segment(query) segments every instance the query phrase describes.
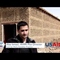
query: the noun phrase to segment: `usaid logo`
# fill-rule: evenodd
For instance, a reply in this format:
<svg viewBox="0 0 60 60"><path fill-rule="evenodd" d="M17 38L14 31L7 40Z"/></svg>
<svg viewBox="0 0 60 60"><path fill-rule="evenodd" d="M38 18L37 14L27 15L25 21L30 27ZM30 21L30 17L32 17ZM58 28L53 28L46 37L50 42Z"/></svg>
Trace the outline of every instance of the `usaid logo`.
<svg viewBox="0 0 60 60"><path fill-rule="evenodd" d="M49 43L45 43L45 46L48 47L60 47L60 42L52 42L54 43L51 42Z"/></svg>

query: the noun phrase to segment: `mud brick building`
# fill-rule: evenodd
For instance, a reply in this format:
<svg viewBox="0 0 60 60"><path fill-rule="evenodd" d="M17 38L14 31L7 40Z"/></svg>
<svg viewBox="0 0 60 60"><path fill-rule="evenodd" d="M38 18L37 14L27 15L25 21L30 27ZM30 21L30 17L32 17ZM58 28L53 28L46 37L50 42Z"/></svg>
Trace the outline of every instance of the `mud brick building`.
<svg viewBox="0 0 60 60"><path fill-rule="evenodd" d="M22 20L26 21L29 25L29 37L30 37L36 41L37 43L41 43L44 42L42 43L49 42L50 42L54 40L54 39L60 41L60 19L59 19L51 14L40 7L0 7L0 41L2 41L6 40L11 37L15 37L13 36L17 35L17 28L16 30L17 27L16 26L18 22ZM38 49L39 52L60 52L60 49L58 49L50 50L49 48L46 48L42 49Z"/></svg>

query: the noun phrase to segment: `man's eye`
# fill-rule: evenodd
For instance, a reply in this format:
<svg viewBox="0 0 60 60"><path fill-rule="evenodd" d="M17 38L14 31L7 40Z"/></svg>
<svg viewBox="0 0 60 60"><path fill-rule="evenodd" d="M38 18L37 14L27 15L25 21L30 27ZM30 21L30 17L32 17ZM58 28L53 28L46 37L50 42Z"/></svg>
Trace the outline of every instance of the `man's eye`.
<svg viewBox="0 0 60 60"><path fill-rule="evenodd" d="M26 29L25 31L27 31Z"/></svg>
<svg viewBox="0 0 60 60"><path fill-rule="evenodd" d="M21 30L22 33L24 30Z"/></svg>
<svg viewBox="0 0 60 60"><path fill-rule="evenodd" d="M28 31L28 29L24 30L21 30L21 32Z"/></svg>

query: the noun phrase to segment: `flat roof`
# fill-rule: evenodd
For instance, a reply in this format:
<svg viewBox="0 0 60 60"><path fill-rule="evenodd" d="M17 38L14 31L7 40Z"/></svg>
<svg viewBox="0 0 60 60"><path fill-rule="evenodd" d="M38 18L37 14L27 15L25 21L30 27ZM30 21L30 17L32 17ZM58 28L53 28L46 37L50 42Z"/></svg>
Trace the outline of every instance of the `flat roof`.
<svg viewBox="0 0 60 60"><path fill-rule="evenodd" d="M60 21L60 19L55 16L47 11L41 7L35 7L38 9L47 14L51 16L59 21Z"/></svg>

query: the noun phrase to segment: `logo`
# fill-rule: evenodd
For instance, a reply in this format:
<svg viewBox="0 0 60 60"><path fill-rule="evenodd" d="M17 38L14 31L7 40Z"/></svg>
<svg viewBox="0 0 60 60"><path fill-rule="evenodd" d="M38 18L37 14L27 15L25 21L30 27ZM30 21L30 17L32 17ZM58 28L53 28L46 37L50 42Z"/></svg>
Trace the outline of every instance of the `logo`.
<svg viewBox="0 0 60 60"><path fill-rule="evenodd" d="M60 49L60 39L53 39L51 42L45 43L45 47L48 48L50 53L51 53L55 51L58 49Z"/></svg>
<svg viewBox="0 0 60 60"><path fill-rule="evenodd" d="M4 42L0 41L0 48L3 47L4 47Z"/></svg>
<svg viewBox="0 0 60 60"><path fill-rule="evenodd" d="M45 46L48 47L60 47L60 42L52 42L54 43L51 42L49 43L45 43Z"/></svg>

